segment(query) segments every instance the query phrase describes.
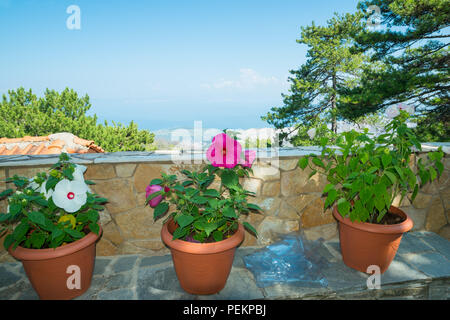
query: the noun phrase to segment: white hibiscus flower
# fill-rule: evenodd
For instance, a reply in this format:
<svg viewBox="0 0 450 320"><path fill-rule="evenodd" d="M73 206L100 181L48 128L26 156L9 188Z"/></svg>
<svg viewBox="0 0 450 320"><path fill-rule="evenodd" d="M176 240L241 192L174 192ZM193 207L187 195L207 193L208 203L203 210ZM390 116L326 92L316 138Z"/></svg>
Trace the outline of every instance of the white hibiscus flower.
<svg viewBox="0 0 450 320"><path fill-rule="evenodd" d="M72 181L64 179L56 184L52 197L53 201L55 205L63 209L67 212L72 213L77 211L86 203L88 188L86 184L82 181L76 180Z"/></svg>
<svg viewBox="0 0 450 320"><path fill-rule="evenodd" d="M86 166L75 164L75 169L73 175L74 180L83 181L84 181L84 173L86 170L87 169Z"/></svg>
<svg viewBox="0 0 450 320"><path fill-rule="evenodd" d="M316 128L312 128L308 130L307 133L310 138L310 139L314 139L314 138L316 134Z"/></svg>
<svg viewBox="0 0 450 320"><path fill-rule="evenodd" d="M392 119L399 115L400 114L399 109L397 105L391 105L386 109L386 113L385 111L387 117Z"/></svg>
<svg viewBox="0 0 450 320"><path fill-rule="evenodd" d="M74 182L75 181L80 181L84 183L84 173L87 169L87 167L82 165L75 164L75 169L73 175ZM87 189L89 193L92 193L91 189L86 184Z"/></svg>

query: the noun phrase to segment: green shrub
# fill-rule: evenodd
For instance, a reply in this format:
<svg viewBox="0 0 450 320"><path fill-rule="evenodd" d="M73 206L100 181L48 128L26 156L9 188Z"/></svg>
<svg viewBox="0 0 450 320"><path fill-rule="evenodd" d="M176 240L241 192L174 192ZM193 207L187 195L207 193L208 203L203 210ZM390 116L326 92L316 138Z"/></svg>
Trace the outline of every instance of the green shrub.
<svg viewBox="0 0 450 320"><path fill-rule="evenodd" d="M140 151L149 150L154 140L154 134L147 130L139 130L137 126L133 121L127 126L113 122L110 126L106 121L103 125L97 123L97 115L90 116L86 115L91 107L89 96L79 97L75 91L67 88L60 93L53 90L45 90L44 97L38 98L31 90L27 91L22 87L16 90L9 90L0 103L0 137L19 138L27 135L32 136L43 136L60 132L69 132L83 139L92 140L106 151L110 152L123 151Z"/></svg>

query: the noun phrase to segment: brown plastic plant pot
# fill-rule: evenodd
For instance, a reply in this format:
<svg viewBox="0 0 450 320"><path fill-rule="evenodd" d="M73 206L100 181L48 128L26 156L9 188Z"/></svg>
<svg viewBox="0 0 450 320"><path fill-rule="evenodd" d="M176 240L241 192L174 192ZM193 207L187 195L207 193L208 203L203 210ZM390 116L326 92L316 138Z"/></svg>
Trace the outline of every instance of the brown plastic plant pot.
<svg viewBox="0 0 450 320"><path fill-rule="evenodd" d="M101 226L98 235L91 232L81 239L54 249L29 249L18 246L15 250L12 250L12 245L9 249L10 254L17 259L21 260L25 271L33 287L41 300L67 300L72 299L86 292L90 286L94 267L96 243L102 232ZM77 272L76 267L79 267L80 283L80 289L77 288L75 278Z"/></svg>
<svg viewBox="0 0 450 320"><path fill-rule="evenodd" d="M413 228L413 220L404 212L396 207L391 206L389 211L406 219L402 222L398 224L388 225L383 225L368 223L353 222L347 217L344 218L338 211L337 206L333 207L333 215L339 222L339 229L340 243L343 260L346 265L361 272L368 273L368 266L375 265L379 267L381 274L385 272L394 258L400 244L403 233L407 232Z"/></svg>
<svg viewBox="0 0 450 320"><path fill-rule="evenodd" d="M240 223L237 232L227 239L218 242L210 243L194 243L181 240L172 240L176 225L172 219L162 226L161 237L164 243L170 248L176 273L181 286L186 292L197 295L208 295L217 293L223 289L229 276L234 258L235 249L244 239L244 228Z"/></svg>

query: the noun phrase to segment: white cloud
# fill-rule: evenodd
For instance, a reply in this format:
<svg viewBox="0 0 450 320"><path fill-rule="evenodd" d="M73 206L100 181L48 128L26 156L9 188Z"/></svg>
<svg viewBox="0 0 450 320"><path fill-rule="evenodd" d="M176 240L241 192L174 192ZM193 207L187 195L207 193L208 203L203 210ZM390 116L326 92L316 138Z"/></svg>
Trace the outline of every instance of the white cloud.
<svg viewBox="0 0 450 320"><path fill-rule="evenodd" d="M206 83L201 85L201 87L209 89L221 89L225 88L244 89L251 89L259 87L263 87L271 85L280 85L280 80L273 76L267 77L263 76L254 70L249 68L241 68L240 71L239 78L235 80L221 79L210 84Z"/></svg>

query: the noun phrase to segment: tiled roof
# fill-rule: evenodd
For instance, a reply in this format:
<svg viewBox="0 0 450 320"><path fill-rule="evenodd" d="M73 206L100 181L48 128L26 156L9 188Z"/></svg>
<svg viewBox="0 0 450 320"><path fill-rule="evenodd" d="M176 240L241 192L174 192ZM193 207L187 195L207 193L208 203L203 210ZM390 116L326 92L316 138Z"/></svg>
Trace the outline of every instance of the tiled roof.
<svg viewBox="0 0 450 320"><path fill-rule="evenodd" d="M58 133L45 136L34 137L28 136L21 138L0 138L0 155L28 155L51 154L58 154L62 152L73 153L103 153L104 151L101 147L97 146L93 141L82 139L70 133L63 132L65 133Z"/></svg>

